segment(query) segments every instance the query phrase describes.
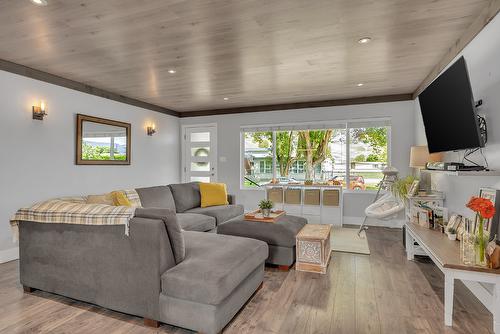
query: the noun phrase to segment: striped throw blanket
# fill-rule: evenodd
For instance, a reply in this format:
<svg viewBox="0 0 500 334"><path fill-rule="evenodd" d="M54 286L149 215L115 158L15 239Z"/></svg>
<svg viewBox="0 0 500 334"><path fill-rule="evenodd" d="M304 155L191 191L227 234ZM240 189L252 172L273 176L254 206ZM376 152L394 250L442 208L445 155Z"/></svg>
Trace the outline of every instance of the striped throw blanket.
<svg viewBox="0 0 500 334"><path fill-rule="evenodd" d="M17 241L19 237L18 225L20 221L31 221L41 223L73 224L92 225L124 225L126 235L129 236L129 222L135 213L135 205L140 206L140 201L138 195L136 200L134 196L135 191L124 191L127 196L134 206L130 207L120 206L113 206L102 204L86 204L86 197L70 197L54 199L38 203L30 207L19 209L10 222L13 233L14 241Z"/></svg>

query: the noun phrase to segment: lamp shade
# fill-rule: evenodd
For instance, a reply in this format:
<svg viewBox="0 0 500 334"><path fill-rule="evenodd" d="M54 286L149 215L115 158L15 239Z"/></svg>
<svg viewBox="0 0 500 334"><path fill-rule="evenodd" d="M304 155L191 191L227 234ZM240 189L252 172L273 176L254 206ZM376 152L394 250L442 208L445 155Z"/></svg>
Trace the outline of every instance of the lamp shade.
<svg viewBox="0 0 500 334"><path fill-rule="evenodd" d="M443 159L443 153L437 153L429 154L428 147L426 146L412 146L410 153L410 162L409 167L416 168L422 168L426 167L427 162L441 162Z"/></svg>

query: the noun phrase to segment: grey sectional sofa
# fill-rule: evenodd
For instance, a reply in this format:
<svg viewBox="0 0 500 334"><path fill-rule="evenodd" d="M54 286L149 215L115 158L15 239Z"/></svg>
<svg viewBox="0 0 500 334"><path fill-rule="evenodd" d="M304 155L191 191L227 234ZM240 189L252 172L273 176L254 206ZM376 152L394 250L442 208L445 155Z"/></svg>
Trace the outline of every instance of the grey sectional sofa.
<svg viewBox="0 0 500 334"><path fill-rule="evenodd" d="M137 189L144 207L151 206L155 208L136 209L136 216L130 220L130 236L124 236L123 226L106 226L59 224L46 224L24 221L19 223L20 261L20 279L26 291L37 289L62 295L144 318L146 324L155 325L161 322L209 334L220 332L263 282L265 261L268 256L268 247L266 243L258 240L200 232L210 230L236 212L240 212L240 207L234 205L215 207L210 210L197 208L196 184L187 184Z"/></svg>
<svg viewBox="0 0 500 334"><path fill-rule="evenodd" d="M243 206L234 204L234 197L229 194L228 199L229 205L225 205L201 208L201 199L198 182L191 182L193 183L175 184L167 186L161 186L136 189L142 202L142 207L151 207L169 209L177 212L177 218L179 223L184 230L205 232L213 230L219 225L233 218L243 214L244 210Z"/></svg>

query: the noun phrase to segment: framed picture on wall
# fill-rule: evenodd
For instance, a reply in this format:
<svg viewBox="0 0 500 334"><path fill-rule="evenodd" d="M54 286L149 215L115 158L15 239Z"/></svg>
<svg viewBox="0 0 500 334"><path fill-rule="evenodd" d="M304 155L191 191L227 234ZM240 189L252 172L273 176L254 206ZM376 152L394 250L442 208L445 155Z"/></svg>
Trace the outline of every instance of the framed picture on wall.
<svg viewBox="0 0 500 334"><path fill-rule="evenodd" d="M487 220L485 225L490 235L490 241L497 235L498 236L499 219L500 201L500 190L495 189L491 188L480 188L479 193L479 197L491 200L495 208L497 213L495 214L493 218ZM476 227L478 223L477 221L478 217L476 217Z"/></svg>

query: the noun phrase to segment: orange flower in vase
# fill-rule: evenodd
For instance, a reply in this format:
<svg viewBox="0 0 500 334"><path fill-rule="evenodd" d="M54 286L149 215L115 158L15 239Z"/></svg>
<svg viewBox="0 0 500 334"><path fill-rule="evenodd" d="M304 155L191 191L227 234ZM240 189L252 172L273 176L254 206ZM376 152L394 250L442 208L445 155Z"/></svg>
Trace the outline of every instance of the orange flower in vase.
<svg viewBox="0 0 500 334"><path fill-rule="evenodd" d="M476 264L481 265L486 265L485 251L487 244L489 240L489 235L484 235L484 221L490 219L495 215L496 211L494 206L491 200L484 198L476 197L472 197L469 201L466 206L473 211L476 212L478 219L479 224L476 229Z"/></svg>

